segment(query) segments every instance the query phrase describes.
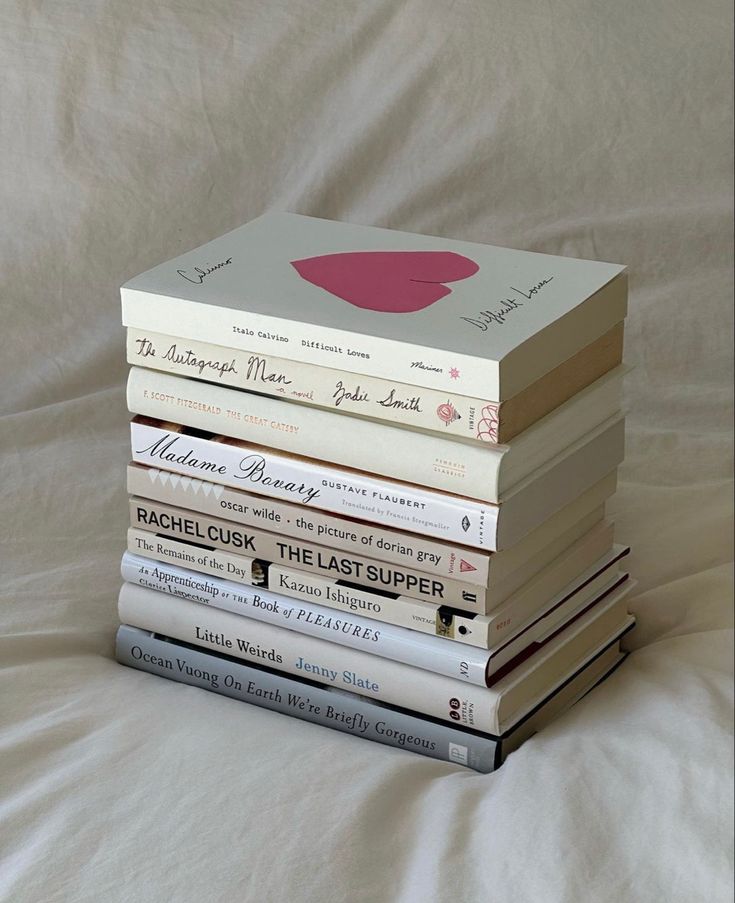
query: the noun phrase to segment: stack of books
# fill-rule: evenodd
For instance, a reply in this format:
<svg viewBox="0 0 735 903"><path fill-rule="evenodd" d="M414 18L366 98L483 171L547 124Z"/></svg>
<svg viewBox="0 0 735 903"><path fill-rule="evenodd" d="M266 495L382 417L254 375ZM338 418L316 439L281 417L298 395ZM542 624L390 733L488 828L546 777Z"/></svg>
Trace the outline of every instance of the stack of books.
<svg viewBox="0 0 735 903"><path fill-rule="evenodd" d="M616 544L605 511L624 452L624 420L621 410L622 353L628 289L624 267L283 214L269 214L131 280L121 290L128 349L132 456L127 475L131 521L119 603L118 660L127 665L382 743L489 772L521 742L588 692L622 662L621 638L635 624L627 609L626 547Z"/></svg>

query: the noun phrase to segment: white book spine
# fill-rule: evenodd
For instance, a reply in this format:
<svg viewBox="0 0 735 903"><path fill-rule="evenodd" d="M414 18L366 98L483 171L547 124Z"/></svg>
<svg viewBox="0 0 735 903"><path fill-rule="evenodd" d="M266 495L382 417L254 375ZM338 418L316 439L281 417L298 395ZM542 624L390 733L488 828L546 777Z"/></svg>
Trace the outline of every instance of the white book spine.
<svg viewBox="0 0 735 903"><path fill-rule="evenodd" d="M408 629L379 622L353 614L336 614L333 610L305 601L297 601L269 590L246 587L215 577L204 577L193 571L126 553L122 558L121 571L123 579L131 583L285 628L433 672L485 687L490 654L472 647L431 636L419 635Z"/></svg>
<svg viewBox="0 0 735 903"><path fill-rule="evenodd" d="M498 642L492 631L493 616L473 615L443 606L429 605L413 598L376 594L358 587L346 585L336 580L274 564L268 571L269 585L273 590L304 601L316 601L323 606L345 612L359 611L374 620L407 628L420 633L454 640L483 649L490 649L491 642Z"/></svg>
<svg viewBox="0 0 735 903"><path fill-rule="evenodd" d="M498 362L442 349L421 347L407 342L360 334L354 334L327 326L293 321L240 310L200 304L184 299L123 287L121 291L123 326L166 334L174 322L178 334L187 339L198 339L217 345L260 354L280 353L290 359L330 368L341 363L352 372L444 391L455 382L467 396L491 398L502 401Z"/></svg>
<svg viewBox="0 0 735 903"><path fill-rule="evenodd" d="M267 354L224 347L200 341L130 328L127 332L127 359L130 364L210 381L237 388L248 389L275 397L336 411L485 443L497 443L500 404L487 398L466 397L449 390L438 391L419 386L291 360Z"/></svg>
<svg viewBox="0 0 735 903"><path fill-rule="evenodd" d="M164 562L171 562L189 567L202 573L226 576L246 585L261 585L263 578L262 572L255 561L244 556L218 551L213 551L188 543L184 543L141 530L130 528L127 534L129 552Z"/></svg>
<svg viewBox="0 0 735 903"><path fill-rule="evenodd" d="M288 674L295 674L446 721L460 723L477 730L494 734L501 733L497 715L499 693L491 688L477 686L314 637L305 635L159 592L125 583L119 593L119 615L123 623L268 666Z"/></svg>
<svg viewBox="0 0 735 903"><path fill-rule="evenodd" d="M248 489L257 493L321 509L427 535L451 542L460 542L475 548L496 549L499 508L415 486L381 480L313 461L301 460L260 447L256 448L198 438L133 421L131 425L132 455L134 461L195 477L204 477L216 483Z"/></svg>
<svg viewBox="0 0 735 903"><path fill-rule="evenodd" d="M133 497L129 502L131 526L208 545L238 554L247 554L258 559L363 585L369 588L408 596L439 605L448 605L473 612L485 610L487 591L478 587L426 574L415 570L377 561L363 556L342 554L317 544L303 542L268 532L235 526L230 522Z"/></svg>
<svg viewBox="0 0 735 903"><path fill-rule="evenodd" d="M127 470L127 490L130 495L141 497L259 528L353 553L366 555L403 565L409 564L417 570L443 577L451 577L482 587L488 586L491 553L462 546L436 542L425 537L314 510L288 502L270 499L207 481L137 464L129 464Z"/></svg>
<svg viewBox="0 0 735 903"><path fill-rule="evenodd" d="M501 462L507 451L506 447L466 443L429 434L409 431L385 423L357 418L346 418L330 411L310 409L284 401L133 366L130 372L127 390L128 407L130 412L177 423L346 467L492 503L498 503Z"/></svg>

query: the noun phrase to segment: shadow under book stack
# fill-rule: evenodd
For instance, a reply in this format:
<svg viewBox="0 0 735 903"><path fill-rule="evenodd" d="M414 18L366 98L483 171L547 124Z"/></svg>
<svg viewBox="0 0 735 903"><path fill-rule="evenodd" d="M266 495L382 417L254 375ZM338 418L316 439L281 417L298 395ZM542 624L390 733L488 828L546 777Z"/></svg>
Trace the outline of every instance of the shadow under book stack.
<svg viewBox="0 0 735 903"><path fill-rule="evenodd" d="M585 695L623 661L621 639L635 624L627 609L626 547L616 544L605 510L625 448L621 405L622 355L628 286L624 267L282 214L269 214L129 281L122 289L123 321L127 331L132 459L127 471L131 524L122 565L117 656L124 664L378 742L488 772L524 740Z"/></svg>

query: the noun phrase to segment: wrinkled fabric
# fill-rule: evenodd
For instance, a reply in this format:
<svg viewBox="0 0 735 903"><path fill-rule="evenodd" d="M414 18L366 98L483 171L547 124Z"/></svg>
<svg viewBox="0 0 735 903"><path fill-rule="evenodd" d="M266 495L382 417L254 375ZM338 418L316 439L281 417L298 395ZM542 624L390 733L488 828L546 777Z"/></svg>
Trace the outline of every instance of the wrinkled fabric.
<svg viewBox="0 0 735 903"><path fill-rule="evenodd" d="M0 225L2 336L0 395L2 607L0 611L0 899L15 903L85 901L399 901L709 901L730 900L732 800L731 378L731 10L719 0L634 3L341 0L6 2L0 6ZM126 371L117 289L125 279L267 211L282 210L630 265L631 291L626 340L628 452L612 508L618 539L634 546L629 567L639 582L630 604L639 619L628 662L604 685L487 776L373 744L119 667L112 658L119 559L125 543Z"/></svg>

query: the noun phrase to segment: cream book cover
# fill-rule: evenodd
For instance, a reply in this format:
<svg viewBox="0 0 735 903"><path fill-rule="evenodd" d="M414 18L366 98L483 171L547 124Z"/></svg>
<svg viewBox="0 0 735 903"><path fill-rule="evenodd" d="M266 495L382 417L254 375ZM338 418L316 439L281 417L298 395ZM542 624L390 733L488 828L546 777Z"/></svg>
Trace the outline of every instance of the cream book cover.
<svg viewBox="0 0 735 903"><path fill-rule="evenodd" d="M518 392L621 321L626 314L627 288L623 266L312 218L288 213L270 213L128 281L121 289L124 325L337 369L500 401Z"/></svg>

